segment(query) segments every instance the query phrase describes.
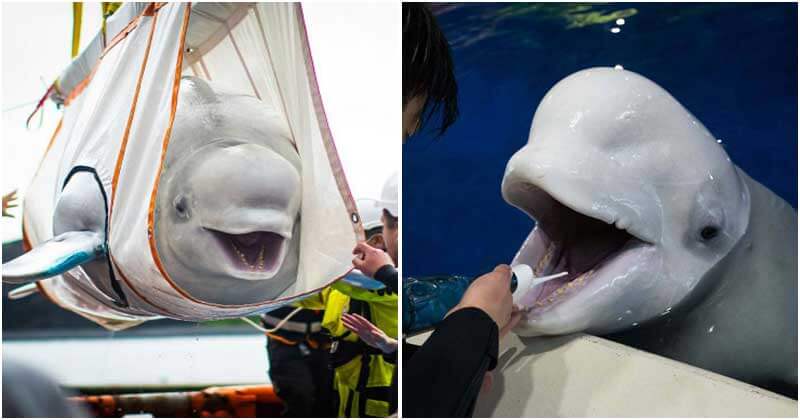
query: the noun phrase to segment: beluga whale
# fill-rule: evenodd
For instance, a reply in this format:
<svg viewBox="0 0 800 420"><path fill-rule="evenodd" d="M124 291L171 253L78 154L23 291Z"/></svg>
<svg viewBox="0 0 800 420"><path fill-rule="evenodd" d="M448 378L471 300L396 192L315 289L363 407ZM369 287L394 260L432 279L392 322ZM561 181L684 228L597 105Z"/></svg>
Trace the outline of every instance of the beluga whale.
<svg viewBox="0 0 800 420"><path fill-rule="evenodd" d="M149 218L135 216L131 225L114 226L108 220L123 217L127 206L140 206L147 211L152 189L136 187L136 178L112 188L113 165L80 165L80 159L59 178L52 217L52 238L35 244L32 250L3 265L3 282L22 283L58 280L50 286L64 290L57 302L113 329L161 316L193 321L238 316L263 308L262 303L277 299L296 282L298 269L303 166L285 116L272 104L195 77L183 77L180 82L178 103L169 141L153 194ZM136 144L130 143L126 155L119 153L120 173L140 162L129 156ZM159 270L136 267L120 257L127 254L155 263ZM126 241L131 232L147 228L141 242ZM167 292L179 305L163 304ZM131 273L142 272L149 283Z"/></svg>
<svg viewBox="0 0 800 420"><path fill-rule="evenodd" d="M574 73L557 83L544 97L534 115L527 144L509 159L502 183L503 199L529 215L536 222L511 263L530 265L537 276L566 271L570 275L515 293L513 300L526 311L515 331L521 336L547 336L581 332L610 336L626 344L759 386L775 389L778 383L797 389L797 216L794 208L735 165L717 139L688 110L656 83L631 71L614 68L591 68Z"/></svg>
<svg viewBox="0 0 800 420"><path fill-rule="evenodd" d="M201 79L189 78L184 81L182 99L187 118L176 118L173 137L161 180L154 222L162 227L156 230L156 243L163 263L171 277L181 282L181 287L194 296L222 303L249 303L276 296L290 285L296 276L299 243L302 166L288 127L282 116L253 96L228 93Z"/></svg>

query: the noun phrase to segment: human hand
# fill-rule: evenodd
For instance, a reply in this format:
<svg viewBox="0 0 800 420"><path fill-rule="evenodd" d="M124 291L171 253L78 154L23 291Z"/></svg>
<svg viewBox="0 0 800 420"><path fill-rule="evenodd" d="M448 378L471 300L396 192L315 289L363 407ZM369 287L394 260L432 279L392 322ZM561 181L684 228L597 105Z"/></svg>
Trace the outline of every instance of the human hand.
<svg viewBox="0 0 800 420"><path fill-rule="evenodd" d="M475 307L487 313L498 326L500 339L504 336L518 323L523 314L514 306L510 288L511 270L508 265L499 265L492 272L485 274L473 281L458 304L448 312L448 315L460 309L471 307Z"/></svg>
<svg viewBox="0 0 800 420"><path fill-rule="evenodd" d="M500 329L499 334L499 339L501 339L509 333L519 322L525 313L526 311L522 310L516 305L512 305L512 311L510 319L508 323L504 327Z"/></svg>
<svg viewBox="0 0 800 420"><path fill-rule="evenodd" d="M2 216L9 217L13 218L14 216L8 212L8 209L18 207L17 203L12 203L17 199L16 195L17 189L7 194L2 197Z"/></svg>
<svg viewBox="0 0 800 420"><path fill-rule="evenodd" d="M492 371L487 371L484 376L479 393L480 395L484 395L488 394L491 390L494 382L494 375Z"/></svg>
<svg viewBox="0 0 800 420"><path fill-rule="evenodd" d="M370 278L374 278L375 273L382 267L388 264L393 265L393 262L390 255L384 251L373 247L364 242L359 242L352 252L356 255L352 261L354 267Z"/></svg>
<svg viewBox="0 0 800 420"><path fill-rule="evenodd" d="M357 334L361 340L370 346L378 349L387 354L395 352L398 346L398 341L388 336L376 326L368 320L357 314L344 313L341 318L345 327Z"/></svg>

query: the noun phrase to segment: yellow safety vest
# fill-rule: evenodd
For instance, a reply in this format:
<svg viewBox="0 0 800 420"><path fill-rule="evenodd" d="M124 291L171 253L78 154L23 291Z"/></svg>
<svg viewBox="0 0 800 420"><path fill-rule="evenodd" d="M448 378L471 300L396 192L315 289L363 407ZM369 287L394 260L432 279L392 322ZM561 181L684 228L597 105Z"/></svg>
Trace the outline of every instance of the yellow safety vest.
<svg viewBox="0 0 800 420"><path fill-rule="evenodd" d="M366 318L391 337L397 337L398 330L397 307L397 295L382 291L369 291L355 287L343 282L336 282L322 299L326 301L322 324L338 341L332 355L334 371L334 387L339 397L338 417L387 417L396 411L396 363L397 352L392 356L386 355L360 341L357 335L346 329L341 321L341 315L346 312L358 313Z"/></svg>

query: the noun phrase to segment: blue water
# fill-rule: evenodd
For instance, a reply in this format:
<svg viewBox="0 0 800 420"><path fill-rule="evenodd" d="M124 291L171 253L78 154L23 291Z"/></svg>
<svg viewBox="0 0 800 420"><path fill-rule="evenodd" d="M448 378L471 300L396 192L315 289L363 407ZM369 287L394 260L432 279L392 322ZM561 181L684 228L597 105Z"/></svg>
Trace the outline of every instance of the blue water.
<svg viewBox="0 0 800 420"><path fill-rule="evenodd" d="M505 203L499 193L503 172L508 158L526 143L533 112L546 91L568 74L587 67L621 65L658 83L695 115L724 145L735 164L797 208L797 4L646 4L624 3L589 6L553 4L478 4L437 6L437 17L453 47L460 98L461 117L443 138L434 140L427 131L409 139L403 150L403 253L404 275L475 274L489 270L497 263L508 263L534 224L526 215ZM618 34L610 32L619 17L626 19Z"/></svg>

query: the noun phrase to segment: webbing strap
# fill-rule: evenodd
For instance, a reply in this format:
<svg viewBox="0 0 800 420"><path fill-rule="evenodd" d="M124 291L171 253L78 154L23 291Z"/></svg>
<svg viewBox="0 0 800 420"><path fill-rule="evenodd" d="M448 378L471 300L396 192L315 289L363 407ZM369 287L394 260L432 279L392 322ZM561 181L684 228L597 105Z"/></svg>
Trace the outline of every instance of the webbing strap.
<svg viewBox="0 0 800 420"><path fill-rule="evenodd" d="M103 37L103 47L107 46L106 45L106 23L108 18L121 6L122 2L101 2L102 22L101 28Z"/></svg>
<svg viewBox="0 0 800 420"><path fill-rule="evenodd" d="M79 54L80 40L81 30L82 14L83 6L82 2L73 2L73 26L72 43L71 58L75 58Z"/></svg>
<svg viewBox="0 0 800 420"><path fill-rule="evenodd" d="M101 2L101 6L102 10L103 18L105 20L109 17L121 7L122 2Z"/></svg>

